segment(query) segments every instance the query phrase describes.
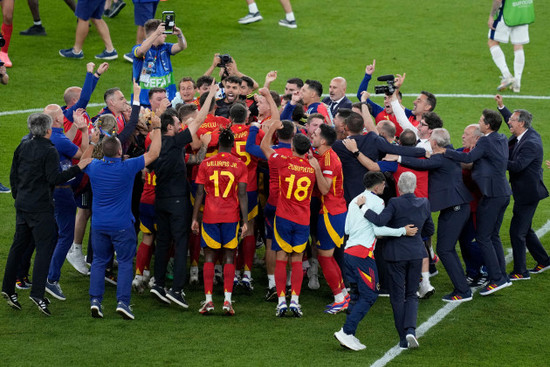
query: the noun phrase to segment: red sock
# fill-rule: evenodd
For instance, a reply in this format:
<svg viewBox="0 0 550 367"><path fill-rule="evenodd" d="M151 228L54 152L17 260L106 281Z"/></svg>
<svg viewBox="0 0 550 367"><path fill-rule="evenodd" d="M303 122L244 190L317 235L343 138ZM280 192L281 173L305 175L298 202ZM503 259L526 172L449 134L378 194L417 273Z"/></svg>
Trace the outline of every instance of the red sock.
<svg viewBox="0 0 550 367"><path fill-rule="evenodd" d="M291 295L295 295L299 296L301 290L303 278L302 263L302 261L294 261L292 263L291 286Z"/></svg>
<svg viewBox="0 0 550 367"><path fill-rule="evenodd" d="M2 34L5 40L5 44L1 49L2 52L8 53L8 49L10 44L11 37L13 29L13 24L11 25L2 24L1 29Z"/></svg>
<svg viewBox="0 0 550 367"><path fill-rule="evenodd" d="M203 268L203 274L204 284L205 294L212 294L213 290L214 268L214 263L212 262L205 262Z"/></svg>
<svg viewBox="0 0 550 367"><path fill-rule="evenodd" d="M244 261L244 252L243 248L244 244L244 239L238 247L236 252L235 253L234 263L237 271L238 269L239 271L243 269Z"/></svg>
<svg viewBox="0 0 550 367"><path fill-rule="evenodd" d="M333 256L330 259L333 264L335 269L336 269L339 280L339 288L344 290L345 286L343 279L342 272L337 262Z"/></svg>
<svg viewBox="0 0 550 367"><path fill-rule="evenodd" d="M200 243L200 235L192 233L191 234L189 239L190 261L191 266L198 266L198 263L200 255L200 248L201 250Z"/></svg>
<svg viewBox="0 0 550 367"><path fill-rule="evenodd" d="M235 275L235 265L232 263L226 263L223 270L224 272L224 292L227 292L232 293L233 289L234 282L233 282Z"/></svg>
<svg viewBox="0 0 550 367"><path fill-rule="evenodd" d="M319 255L318 258L319 263L323 272L323 274L328 284L332 291L333 295L335 295L341 292L340 283L340 279L341 277L333 262L330 260L334 258L331 256L323 256Z"/></svg>
<svg viewBox="0 0 550 367"><path fill-rule="evenodd" d="M275 280L277 293L279 297L281 297L285 296L287 277L286 267L287 261L280 260L276 260L275 273Z"/></svg>
<svg viewBox="0 0 550 367"><path fill-rule="evenodd" d="M136 275L142 275L144 270L149 268L149 266L152 254L152 246L149 245L142 242L139 246L137 251L136 260Z"/></svg>
<svg viewBox="0 0 550 367"><path fill-rule="evenodd" d="M250 235L245 237L244 236L242 243L242 248L244 264L244 270L248 270L248 271L252 270L254 257L256 246L255 236L254 235Z"/></svg>

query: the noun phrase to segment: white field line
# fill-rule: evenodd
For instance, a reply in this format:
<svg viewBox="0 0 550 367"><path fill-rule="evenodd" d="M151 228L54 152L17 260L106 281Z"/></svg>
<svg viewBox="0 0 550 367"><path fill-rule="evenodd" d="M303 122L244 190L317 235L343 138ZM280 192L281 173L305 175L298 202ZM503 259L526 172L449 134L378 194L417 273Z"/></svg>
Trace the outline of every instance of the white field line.
<svg viewBox="0 0 550 367"><path fill-rule="evenodd" d="M436 97L441 98L488 98L493 99L495 94L442 94L436 94ZM505 95L505 99L520 99L543 100L550 100L550 96L519 95ZM27 114L44 111L40 107L35 109L18 110L6 111L0 112L0 116L14 115L21 114ZM87 107L97 107L104 106L104 103L90 103ZM415 97L419 94L404 93L403 96L410 97ZM345 95L348 97L355 97L356 94L349 93ZM373 96L382 97L382 93L377 95L373 94ZM329 95L327 94L323 94L323 98Z"/></svg>
<svg viewBox="0 0 550 367"><path fill-rule="evenodd" d="M443 307L441 308L433 315L416 329L417 338L421 337L430 329L436 325L446 317L451 312L456 308L462 304L460 303L448 303ZM372 364L371 367L381 367L385 366L402 352L403 350L399 348L399 343L386 352L384 356ZM550 220L548 220L541 228L536 231L536 235L540 238L550 231ZM506 258L505 257L507 265L513 258L511 249L509 249ZM473 292L477 292L477 289Z"/></svg>

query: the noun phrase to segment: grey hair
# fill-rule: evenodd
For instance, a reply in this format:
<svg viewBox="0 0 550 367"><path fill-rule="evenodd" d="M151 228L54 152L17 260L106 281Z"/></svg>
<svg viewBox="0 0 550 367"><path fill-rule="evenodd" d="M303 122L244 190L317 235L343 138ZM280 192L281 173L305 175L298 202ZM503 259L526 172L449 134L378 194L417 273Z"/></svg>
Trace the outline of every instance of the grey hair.
<svg viewBox="0 0 550 367"><path fill-rule="evenodd" d="M29 129L33 137L42 137L46 136L47 132L51 129L53 120L51 116L43 113L34 113L29 116L27 121Z"/></svg>
<svg viewBox="0 0 550 367"><path fill-rule="evenodd" d="M521 109L517 109L513 111L515 112L513 113L518 113L518 122L524 122L524 128L527 129L531 128L532 123L532 119L533 117L531 113L526 110Z"/></svg>
<svg viewBox="0 0 550 367"><path fill-rule="evenodd" d="M481 132L479 124L469 124L465 129L465 130L471 127L474 127L473 135L477 137L478 138L484 135L483 134L482 132Z"/></svg>
<svg viewBox="0 0 550 367"><path fill-rule="evenodd" d="M430 140L434 140L436 144L440 147L445 147L451 144L449 132L444 128L437 128L433 130L431 135Z"/></svg>
<svg viewBox="0 0 550 367"><path fill-rule="evenodd" d="M399 178L398 183L399 193L404 194L414 193L414 192L416 188L417 179L414 173L410 172L406 171L408 172L403 172Z"/></svg>

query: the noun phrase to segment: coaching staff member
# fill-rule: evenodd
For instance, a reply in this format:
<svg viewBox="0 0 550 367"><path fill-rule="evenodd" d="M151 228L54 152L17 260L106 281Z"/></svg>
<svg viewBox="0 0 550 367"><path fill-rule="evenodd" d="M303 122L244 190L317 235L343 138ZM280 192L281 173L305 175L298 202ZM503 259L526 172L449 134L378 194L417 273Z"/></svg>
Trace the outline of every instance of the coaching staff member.
<svg viewBox="0 0 550 367"><path fill-rule="evenodd" d="M54 216L53 192L54 186L65 182L79 174L83 168L90 164L91 159L83 159L76 165L60 173L59 158L55 145L49 140L52 133L52 118L45 114L33 114L29 116L28 123L32 138L22 142L15 150L10 175L10 182L16 210L16 228L13 242L8 255L2 287L2 294L12 308L22 310L15 289L15 284L17 272L22 257L29 244L34 240L36 251L33 273L33 280L30 298L38 307L40 311L49 316L48 302L44 297L45 285L51 259L56 242L56 224Z"/></svg>

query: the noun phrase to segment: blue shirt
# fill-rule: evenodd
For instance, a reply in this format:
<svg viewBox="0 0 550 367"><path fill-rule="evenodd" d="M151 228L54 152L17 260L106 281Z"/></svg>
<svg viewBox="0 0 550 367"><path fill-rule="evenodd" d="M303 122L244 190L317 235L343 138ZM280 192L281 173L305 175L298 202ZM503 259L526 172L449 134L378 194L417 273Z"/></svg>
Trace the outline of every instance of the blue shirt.
<svg viewBox="0 0 550 367"><path fill-rule="evenodd" d="M140 105L150 106L148 95L149 89L154 87L165 88L167 93L167 97L170 101L174 99L177 91L173 75L173 70L170 58L173 43L165 43L158 46L152 46L146 53L143 58L136 57L136 50L140 45L135 45L132 51L135 58L133 64L133 78L140 80L141 91L140 96ZM143 74L148 74L149 80L144 79Z"/></svg>
<svg viewBox="0 0 550 367"><path fill-rule="evenodd" d="M66 137L64 133L63 128L52 128L52 132L50 140L54 145L59 155L59 162L61 171L64 171L68 169L72 166L72 159L77 152L79 148Z"/></svg>
<svg viewBox="0 0 550 367"><path fill-rule="evenodd" d="M131 210L131 199L135 174L145 167L145 161L143 156L129 159L122 161L121 158L113 158L105 157L101 160L95 159L85 168L84 172L88 174L91 184L93 194L92 209L92 228L102 230L121 230L132 226L135 220Z"/></svg>

